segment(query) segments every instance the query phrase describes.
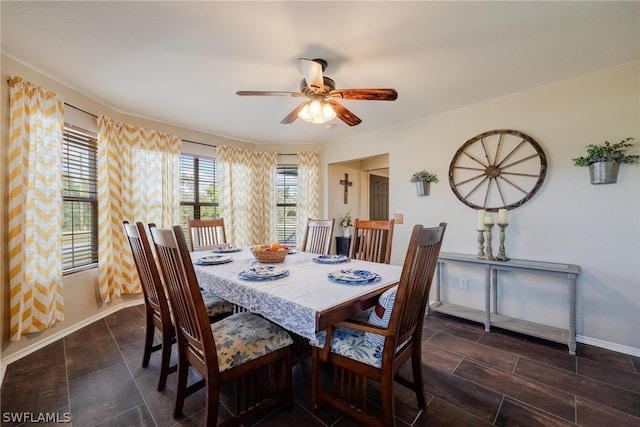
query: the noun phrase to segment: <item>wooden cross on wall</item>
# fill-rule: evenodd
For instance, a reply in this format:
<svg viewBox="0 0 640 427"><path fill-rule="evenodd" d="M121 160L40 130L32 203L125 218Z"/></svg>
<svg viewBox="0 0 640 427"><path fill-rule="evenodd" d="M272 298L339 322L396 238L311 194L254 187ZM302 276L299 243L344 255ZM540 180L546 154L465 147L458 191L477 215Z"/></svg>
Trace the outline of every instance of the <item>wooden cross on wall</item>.
<svg viewBox="0 0 640 427"><path fill-rule="evenodd" d="M344 180L340 180L340 184L343 185L344 189L344 204L348 204L348 187L353 186L353 182L349 181L347 172L346 174L345 172L345 176Z"/></svg>

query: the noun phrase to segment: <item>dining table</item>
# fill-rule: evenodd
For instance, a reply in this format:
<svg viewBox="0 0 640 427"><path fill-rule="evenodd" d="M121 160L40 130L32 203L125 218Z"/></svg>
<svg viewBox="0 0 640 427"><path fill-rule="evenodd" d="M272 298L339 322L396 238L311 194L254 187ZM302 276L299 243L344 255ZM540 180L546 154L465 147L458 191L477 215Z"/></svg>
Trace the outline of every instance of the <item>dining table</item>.
<svg viewBox="0 0 640 427"><path fill-rule="evenodd" d="M222 254L219 250L191 252L191 256L200 287L214 293L236 305L259 315L304 338L314 339L317 333L338 322L346 319L375 305L380 294L399 283L402 266L350 259L333 255L327 256L292 250L281 263L265 264L257 261L249 247L225 248ZM349 277L354 272L374 279L364 281L340 280ZM272 277L254 277L250 272L263 271L273 272ZM208 260L220 260L206 266Z"/></svg>

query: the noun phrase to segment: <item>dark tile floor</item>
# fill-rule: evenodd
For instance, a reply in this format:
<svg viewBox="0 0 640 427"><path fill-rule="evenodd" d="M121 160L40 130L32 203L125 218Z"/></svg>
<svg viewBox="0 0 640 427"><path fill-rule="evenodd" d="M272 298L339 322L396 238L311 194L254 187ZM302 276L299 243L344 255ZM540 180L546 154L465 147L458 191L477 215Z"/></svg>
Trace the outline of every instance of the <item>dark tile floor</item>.
<svg viewBox="0 0 640 427"><path fill-rule="evenodd" d="M485 333L481 325L438 315L427 316L425 324L423 350L423 372L428 406L426 412L418 413L414 395L398 384L395 391L398 426L517 426L640 426L640 358L579 344L577 356L570 356L566 347L502 332ZM148 368L140 368L144 327L142 307L132 307L108 316L8 366L2 386L0 406L2 425L18 425L9 418L25 411L33 418L57 416L62 422L69 413L73 426L187 426L200 424L204 397L203 391L186 400L183 419L175 420L172 416L175 376L171 375L164 392L156 391L160 354L155 353ZM316 417L309 413L310 362L306 360L294 368L295 405L293 411L276 410L252 424L258 426L304 425L309 426L349 426L358 424L324 404ZM49 422L38 425L55 425L56 418ZM372 402L377 398L373 386ZM223 404L229 400L223 395Z"/></svg>

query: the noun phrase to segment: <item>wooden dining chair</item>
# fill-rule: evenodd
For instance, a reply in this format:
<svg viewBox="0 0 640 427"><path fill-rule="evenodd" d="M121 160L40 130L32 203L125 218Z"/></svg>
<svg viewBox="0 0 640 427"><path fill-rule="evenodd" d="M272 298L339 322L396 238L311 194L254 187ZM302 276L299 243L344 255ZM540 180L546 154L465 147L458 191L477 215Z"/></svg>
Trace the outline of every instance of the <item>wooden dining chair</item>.
<svg viewBox="0 0 640 427"><path fill-rule="evenodd" d="M350 245L349 256L351 259L355 259L388 264L390 263L394 223L393 219L387 220L362 220L356 219L354 223L354 230Z"/></svg>
<svg viewBox="0 0 640 427"><path fill-rule="evenodd" d="M223 217L218 219L189 220L188 224L190 249L193 251L204 250L213 246L227 243Z"/></svg>
<svg viewBox="0 0 640 427"><path fill-rule="evenodd" d="M263 318L248 312L237 313L210 325L208 320L191 259L181 227L176 226L171 229L152 228L151 232L168 293L176 324L178 356L178 378L174 417L181 416L185 398L202 387L206 388L204 414L205 424L209 426L217 425L219 408L220 388L223 384L235 383L235 415L219 425L238 425L282 403L288 410L292 410L292 368L291 364L293 341L285 330ZM201 381L188 385L189 366L199 372L202 377Z"/></svg>
<svg viewBox="0 0 640 427"><path fill-rule="evenodd" d="M124 230L130 245L136 267L142 286L145 305L146 321L146 327L142 366L147 367L150 361L151 354L156 351L161 350L161 367L158 387L159 391L165 388L168 374L176 371L176 365L170 366L170 360L172 343L176 341L174 328L169 307L169 302L156 261L147 236L146 226L141 222L132 225L127 221L123 221ZM210 323L231 315L234 311L234 305L229 302L210 292L201 290L207 313ZM160 333L160 344L153 345L156 328ZM156 227L152 223L150 227Z"/></svg>
<svg viewBox="0 0 640 427"><path fill-rule="evenodd" d="M378 304L369 315L368 321L343 321L317 334L316 339L311 341L312 349L312 387L311 406L314 413L318 410L320 401L326 402L351 416L365 425L395 426L394 380L414 391L420 409L425 409L426 405L424 396L421 366L422 332L426 306L433 277L447 223L440 223L439 227L425 228L420 225L414 226L398 285L384 292L379 298ZM381 395L382 419L368 413L367 394L367 381L379 381ZM323 364L334 365L327 373L333 373L333 388L326 390L321 389L321 369ZM413 379L406 379L397 373L410 358Z"/></svg>
<svg viewBox="0 0 640 427"><path fill-rule="evenodd" d="M333 236L333 231L336 218L328 220L313 219L309 218L307 224L301 250L305 252L326 255L330 254L331 243Z"/></svg>
<svg viewBox="0 0 640 427"><path fill-rule="evenodd" d="M142 223L131 224L127 221L123 221L124 230L129 242L140 281L142 285L146 316L146 329L142 363L142 367L147 367L150 361L151 354L156 351L161 350L161 361L160 376L158 386L159 391L165 388L168 374L176 371L176 365L170 367L171 346L175 339L175 335L169 309L169 304L145 229ZM154 337L156 328L160 332L161 338L160 344L154 345Z"/></svg>

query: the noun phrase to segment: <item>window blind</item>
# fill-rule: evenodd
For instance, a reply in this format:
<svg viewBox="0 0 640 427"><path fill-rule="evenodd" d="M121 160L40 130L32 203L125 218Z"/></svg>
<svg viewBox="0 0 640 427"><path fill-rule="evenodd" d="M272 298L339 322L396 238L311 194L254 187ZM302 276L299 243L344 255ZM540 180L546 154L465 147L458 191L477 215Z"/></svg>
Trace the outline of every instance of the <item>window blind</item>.
<svg viewBox="0 0 640 427"><path fill-rule="evenodd" d="M62 162L63 200L63 228L62 257L63 271L98 263L98 253L97 220L98 216L97 197L97 143L96 136L87 131L65 124L63 132Z"/></svg>

